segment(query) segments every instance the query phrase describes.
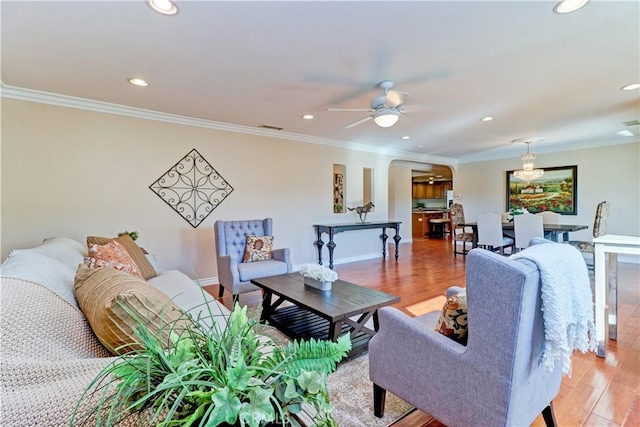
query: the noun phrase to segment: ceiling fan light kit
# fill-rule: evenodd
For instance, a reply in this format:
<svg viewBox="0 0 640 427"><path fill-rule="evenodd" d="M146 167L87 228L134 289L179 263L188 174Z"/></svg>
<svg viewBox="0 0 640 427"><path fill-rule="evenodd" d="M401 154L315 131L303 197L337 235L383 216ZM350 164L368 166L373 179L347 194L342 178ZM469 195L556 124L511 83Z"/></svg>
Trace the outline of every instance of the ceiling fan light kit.
<svg viewBox="0 0 640 427"><path fill-rule="evenodd" d="M382 110L374 113L373 117L374 121L377 125L381 127L386 128L390 127L396 124L399 119L400 113L394 110Z"/></svg>
<svg viewBox="0 0 640 427"><path fill-rule="evenodd" d="M383 90L384 94L375 96L370 102L370 109L349 109L331 108L327 111L367 111L373 114L349 124L344 127L346 129L354 127L371 119L380 127L386 128L394 125L398 122L399 118L404 112L403 108L404 98L408 93L392 90L394 83L389 80L385 80L378 83L376 86Z"/></svg>
<svg viewBox="0 0 640 427"><path fill-rule="evenodd" d="M562 0L558 3L557 3L553 9L554 12L558 14L564 14L573 12L585 6L591 0Z"/></svg>
<svg viewBox="0 0 640 427"><path fill-rule="evenodd" d="M173 1L169 0L148 0L147 3L152 9L164 15L174 15L178 13L178 7Z"/></svg>

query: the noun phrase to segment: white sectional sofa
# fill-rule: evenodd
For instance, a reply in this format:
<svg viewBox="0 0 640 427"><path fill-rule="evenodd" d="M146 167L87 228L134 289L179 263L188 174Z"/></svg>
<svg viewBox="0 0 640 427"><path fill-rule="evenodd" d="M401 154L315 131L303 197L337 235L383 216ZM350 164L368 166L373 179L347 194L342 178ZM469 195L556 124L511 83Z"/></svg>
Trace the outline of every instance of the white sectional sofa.
<svg viewBox="0 0 640 427"><path fill-rule="evenodd" d="M51 238L34 248L13 250L1 266L0 331L2 335L0 346L0 426L60 426L68 424L77 402L90 381L108 364L114 360L112 356L97 339L79 307L74 295L74 279L77 268L87 254L87 245L68 238ZM165 293L182 309L196 315L203 309L203 293L196 283L180 271L171 270L158 273L156 277L148 279L147 283ZM229 313L228 309L204 293L217 322L223 325Z"/></svg>

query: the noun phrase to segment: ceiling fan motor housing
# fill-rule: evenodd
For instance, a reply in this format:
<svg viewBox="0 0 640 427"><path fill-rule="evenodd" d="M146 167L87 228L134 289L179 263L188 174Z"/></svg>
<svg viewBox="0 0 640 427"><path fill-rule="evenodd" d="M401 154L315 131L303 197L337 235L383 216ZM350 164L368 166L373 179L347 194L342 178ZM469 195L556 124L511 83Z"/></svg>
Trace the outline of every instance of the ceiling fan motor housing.
<svg viewBox="0 0 640 427"><path fill-rule="evenodd" d="M381 108L385 108L386 107L385 103L386 99L386 95L380 95L375 97L371 100L370 105L373 110L377 110Z"/></svg>

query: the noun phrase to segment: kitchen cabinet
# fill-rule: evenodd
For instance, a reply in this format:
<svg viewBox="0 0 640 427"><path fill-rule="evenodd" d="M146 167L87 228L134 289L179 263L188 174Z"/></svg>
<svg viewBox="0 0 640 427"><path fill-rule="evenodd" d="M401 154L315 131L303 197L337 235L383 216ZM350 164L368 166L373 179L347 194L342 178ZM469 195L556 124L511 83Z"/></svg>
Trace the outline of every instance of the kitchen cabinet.
<svg viewBox="0 0 640 427"><path fill-rule="evenodd" d="M424 237L424 221L425 221L423 213L412 213L412 238L420 238Z"/></svg>
<svg viewBox="0 0 640 427"><path fill-rule="evenodd" d="M428 198L426 194L426 188L428 184L426 183L420 182L417 182L413 183L413 193L412 198L417 199L423 199Z"/></svg>
<svg viewBox="0 0 640 427"><path fill-rule="evenodd" d="M428 237L430 229L429 219L436 218L444 218L448 217L448 210L436 210L432 211L428 211L412 212L412 238L421 238Z"/></svg>
<svg viewBox="0 0 640 427"><path fill-rule="evenodd" d="M426 187L425 192L425 198L429 199L433 199L434 197L434 185L436 184L428 184L428 183L424 186Z"/></svg>
<svg viewBox="0 0 640 427"><path fill-rule="evenodd" d="M434 190L434 198L446 198L447 191L452 189L452 187L451 182L442 182L435 184L436 186Z"/></svg>
<svg viewBox="0 0 640 427"><path fill-rule="evenodd" d="M414 182L412 188L412 199L442 199L446 198L447 191L452 189L452 181L444 181L442 182L434 182L432 185L427 182Z"/></svg>

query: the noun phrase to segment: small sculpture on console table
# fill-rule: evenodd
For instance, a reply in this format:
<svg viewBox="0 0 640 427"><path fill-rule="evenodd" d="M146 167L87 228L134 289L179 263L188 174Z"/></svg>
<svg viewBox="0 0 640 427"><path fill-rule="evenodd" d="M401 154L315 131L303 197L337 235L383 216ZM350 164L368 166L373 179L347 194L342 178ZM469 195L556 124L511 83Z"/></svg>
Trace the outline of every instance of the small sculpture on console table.
<svg viewBox="0 0 640 427"><path fill-rule="evenodd" d="M359 217L362 223L365 223L368 212L375 206L372 202L369 202L363 206L359 206L355 208L346 208L350 211L351 211L355 210Z"/></svg>

